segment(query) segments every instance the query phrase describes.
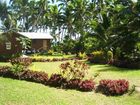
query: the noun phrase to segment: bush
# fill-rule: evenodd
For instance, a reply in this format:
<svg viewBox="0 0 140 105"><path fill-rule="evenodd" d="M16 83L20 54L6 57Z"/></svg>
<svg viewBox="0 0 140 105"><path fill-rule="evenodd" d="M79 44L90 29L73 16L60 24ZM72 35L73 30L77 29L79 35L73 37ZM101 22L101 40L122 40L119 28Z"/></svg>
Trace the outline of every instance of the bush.
<svg viewBox="0 0 140 105"><path fill-rule="evenodd" d="M79 85L79 89L82 91L92 91L94 89L95 85L95 82L94 84L93 80L86 80L82 81Z"/></svg>
<svg viewBox="0 0 140 105"><path fill-rule="evenodd" d="M0 76L4 76L5 75L9 72L10 68L11 67L6 66L2 66L1 68L0 66Z"/></svg>
<svg viewBox="0 0 140 105"><path fill-rule="evenodd" d="M68 62L64 63L63 62L60 66L61 71L60 69L60 71L63 77L67 79L67 80L74 79L83 79L86 75L88 72L89 67L86 63L79 61L75 61L71 63Z"/></svg>
<svg viewBox="0 0 140 105"><path fill-rule="evenodd" d="M132 60L123 60L125 61L121 60L114 60L111 64L115 66L123 68L136 69L140 69L140 59L132 59L134 60L130 59Z"/></svg>
<svg viewBox="0 0 140 105"><path fill-rule="evenodd" d="M32 58L32 62L52 62L61 61L74 60L79 60L79 58L57 58L49 59L37 58Z"/></svg>
<svg viewBox="0 0 140 105"><path fill-rule="evenodd" d="M127 92L129 87L129 82L123 79L121 80L102 80L99 82L99 86L97 88L97 92L100 92L106 95L114 95L112 96L117 95L121 95Z"/></svg>
<svg viewBox="0 0 140 105"><path fill-rule="evenodd" d="M93 53L92 51L92 56L90 56L89 61L92 63L100 63L98 64L102 63L100 64L104 63L102 64L107 63L107 61L106 54L102 51L94 51Z"/></svg>
<svg viewBox="0 0 140 105"><path fill-rule="evenodd" d="M31 58L13 58L15 59L11 59L10 62L12 65L17 64L19 64L25 67L28 67L30 64L31 66L32 60Z"/></svg>
<svg viewBox="0 0 140 105"><path fill-rule="evenodd" d="M40 83L45 84L47 84L48 80L48 74L44 72L32 71L28 70L17 72L18 73L12 72L10 69L12 68L5 66L7 67L0 67L0 76L8 77L16 79L20 79L28 81Z"/></svg>
<svg viewBox="0 0 140 105"><path fill-rule="evenodd" d="M24 70L24 67L22 65L18 64L14 64L11 68L10 70L15 73L16 73L20 72Z"/></svg>
<svg viewBox="0 0 140 105"><path fill-rule="evenodd" d="M113 53L110 51L108 51L107 54L107 59L109 64L113 62Z"/></svg>
<svg viewBox="0 0 140 105"><path fill-rule="evenodd" d="M53 50L49 50L48 53L48 55L53 55L54 51Z"/></svg>
<svg viewBox="0 0 140 105"><path fill-rule="evenodd" d="M70 89L78 89L79 87L79 85L81 81L80 79L70 79L67 83L66 87Z"/></svg>
<svg viewBox="0 0 140 105"><path fill-rule="evenodd" d="M15 79L19 79L19 75L16 73L12 72L10 67L6 66L2 67L0 67L0 76L11 78Z"/></svg>
<svg viewBox="0 0 140 105"><path fill-rule="evenodd" d="M78 55L79 58L82 59L86 58L87 57L85 52L83 53L79 52Z"/></svg>
<svg viewBox="0 0 140 105"><path fill-rule="evenodd" d="M61 76L63 75L57 74L52 74L49 80L48 81L49 85L55 87L59 87L63 86L64 83L66 83L66 79Z"/></svg>
<svg viewBox="0 0 140 105"><path fill-rule="evenodd" d="M27 70L28 71L23 71L20 76L20 79L29 81L34 82L45 84L47 84L48 80L48 74L44 72L33 71Z"/></svg>
<svg viewBox="0 0 140 105"><path fill-rule="evenodd" d="M12 72L16 72L16 73L27 69L30 64L31 66L32 60L33 59L27 58L15 58L11 60L10 61L11 65L12 64L11 70Z"/></svg>

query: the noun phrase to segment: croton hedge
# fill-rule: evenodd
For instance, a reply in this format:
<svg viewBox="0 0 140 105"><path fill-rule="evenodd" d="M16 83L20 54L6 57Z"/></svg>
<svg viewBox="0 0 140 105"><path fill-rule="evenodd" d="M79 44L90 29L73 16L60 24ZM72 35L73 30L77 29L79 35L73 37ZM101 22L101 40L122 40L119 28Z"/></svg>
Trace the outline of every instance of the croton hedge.
<svg viewBox="0 0 140 105"><path fill-rule="evenodd" d="M64 78L63 77L61 74L52 74L48 81L48 84L51 86L55 87L59 87L63 86L64 83L66 83L66 79Z"/></svg>
<svg viewBox="0 0 140 105"><path fill-rule="evenodd" d="M127 92L129 87L129 83L128 81L123 79L117 80L101 80L97 86L98 87L95 87L95 82L92 80L85 80L78 78L78 79L76 78L68 80L67 78L63 77L63 75L59 74L53 74L49 77L48 78L48 74L44 72L34 71L29 70L25 70L17 72L14 72L10 70L11 68L7 66L3 67L0 67L0 76L5 77L16 79L29 81L33 82L42 83L42 84L54 87L58 87L70 89L76 89L82 91L91 91L95 89L96 88L96 92L100 92L106 95L113 95L111 96L117 95L121 95Z"/></svg>
<svg viewBox="0 0 140 105"><path fill-rule="evenodd" d="M79 89L82 91L92 91L95 87L95 82L92 80L86 80L82 81L79 85Z"/></svg>
<svg viewBox="0 0 140 105"><path fill-rule="evenodd" d="M35 62L53 62L62 61L75 60L81 60L81 58L55 58L51 59L39 58L32 58L32 61Z"/></svg>
<svg viewBox="0 0 140 105"><path fill-rule="evenodd" d="M7 67L0 67L0 76L5 77L12 78L16 79L29 81L34 82L45 84L47 84L48 78L48 74L44 72L36 71L26 70L18 72L14 72L10 70L12 68L5 66Z"/></svg>
<svg viewBox="0 0 140 105"><path fill-rule="evenodd" d="M97 88L97 92L100 92L106 95L121 95L127 92L129 87L129 82L123 79L119 79L121 80L100 80L99 84Z"/></svg>

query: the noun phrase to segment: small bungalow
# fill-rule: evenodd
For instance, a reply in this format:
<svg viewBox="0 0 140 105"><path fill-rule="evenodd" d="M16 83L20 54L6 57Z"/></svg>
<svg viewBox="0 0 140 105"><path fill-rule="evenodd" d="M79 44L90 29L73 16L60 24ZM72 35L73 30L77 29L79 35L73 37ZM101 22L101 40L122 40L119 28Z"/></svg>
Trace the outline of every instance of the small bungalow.
<svg viewBox="0 0 140 105"><path fill-rule="evenodd" d="M19 34L30 39L31 41L31 48L29 49L36 51L48 51L50 49L51 45L51 41L53 38L50 34L46 33L41 33L27 32L18 32L18 34Z"/></svg>
<svg viewBox="0 0 140 105"><path fill-rule="evenodd" d="M30 50L39 51L44 51L49 50L51 45L51 41L53 38L52 36L46 33L42 33L26 32L7 32L3 33L0 33L0 54L12 54L21 53L23 49L21 42L21 40L17 40L21 38L26 38L30 40L31 41L31 45Z"/></svg>

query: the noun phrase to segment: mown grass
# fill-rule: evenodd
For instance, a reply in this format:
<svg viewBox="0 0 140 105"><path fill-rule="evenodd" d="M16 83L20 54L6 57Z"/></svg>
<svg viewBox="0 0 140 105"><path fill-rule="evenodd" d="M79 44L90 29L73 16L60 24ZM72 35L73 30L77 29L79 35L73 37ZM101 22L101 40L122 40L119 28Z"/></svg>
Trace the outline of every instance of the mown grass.
<svg viewBox="0 0 140 105"><path fill-rule="evenodd" d="M108 97L99 93L89 92L81 92L74 90L68 90L53 88L40 84L23 81L16 80L5 78L0 77L0 105L140 105L140 94L136 93L131 95L126 94L122 96L110 97ZM90 68L88 77L92 77L96 72L99 72L100 74L98 78L96 78L96 82L97 82L101 79L126 79L130 81L130 85L140 85L140 70L135 70L123 69L106 65L90 65ZM48 62L44 63L38 62L36 62L29 68L33 70L44 71L50 74L52 73L59 72L59 66L62 62ZM0 63L0 65L9 65L9 63Z"/></svg>

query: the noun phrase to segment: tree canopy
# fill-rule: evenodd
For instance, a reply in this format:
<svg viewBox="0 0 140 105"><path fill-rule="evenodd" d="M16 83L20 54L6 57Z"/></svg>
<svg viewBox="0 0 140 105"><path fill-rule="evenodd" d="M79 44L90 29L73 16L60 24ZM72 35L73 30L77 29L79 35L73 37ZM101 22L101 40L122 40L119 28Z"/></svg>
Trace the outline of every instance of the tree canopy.
<svg viewBox="0 0 140 105"><path fill-rule="evenodd" d="M39 30L45 32L49 30L54 38L55 45L59 46L59 48L62 48L62 51L75 53L82 52L86 52L90 53L94 50L102 50L106 51L111 50L114 54L116 51L116 49L120 49L123 57L140 57L140 0L138 0L135 2L132 0L10 0L8 5L4 2L0 1L0 18L2 25L0 28L0 30L5 31L11 30L18 31L22 31L35 32Z"/></svg>

